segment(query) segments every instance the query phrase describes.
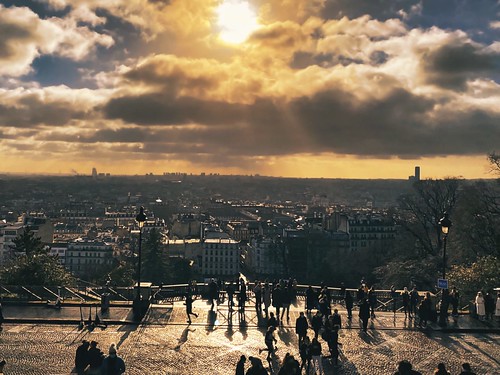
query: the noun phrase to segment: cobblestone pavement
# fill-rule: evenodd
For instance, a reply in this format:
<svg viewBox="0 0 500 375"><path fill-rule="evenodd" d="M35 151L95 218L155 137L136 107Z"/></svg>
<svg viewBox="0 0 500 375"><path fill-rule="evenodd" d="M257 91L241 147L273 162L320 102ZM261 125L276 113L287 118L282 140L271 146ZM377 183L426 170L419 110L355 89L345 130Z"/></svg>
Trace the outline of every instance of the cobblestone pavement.
<svg viewBox="0 0 500 375"><path fill-rule="evenodd" d="M191 375L233 374L236 363L241 354L260 357L266 365L266 353L259 354L258 349L264 347L264 329L258 326L259 320L254 311L248 311L245 322L240 322L236 313L231 316L226 307L211 313L204 301L196 301L194 311L200 314L190 326L186 322L185 309L181 302L171 306L156 306L147 317L147 324L110 326L105 329L81 330L71 325L15 324L5 324L0 334L0 357L7 359L6 374L69 374L73 366L75 349L83 339L98 341L100 347L106 350L112 342L117 344L119 353L128 365L127 374L138 375L170 374ZM470 362L478 375L485 374L500 374L500 355L499 334L469 334L411 330L407 321L405 329L404 316L398 315L396 319L389 313L379 313L373 323L373 328L366 334L359 331L357 319L353 319L352 326L341 329L339 341L343 344L340 367L334 369L326 358L322 360L327 374L350 374L385 375L394 373L396 363L403 359L409 359L417 370L430 375L438 362L445 362L453 375L459 373L461 362ZM297 339L294 330L294 323L299 311L298 307L291 311L290 322L277 330L278 346L277 356L271 365L276 370L279 362L288 351L298 358ZM326 344L322 342L324 355L327 350Z"/></svg>

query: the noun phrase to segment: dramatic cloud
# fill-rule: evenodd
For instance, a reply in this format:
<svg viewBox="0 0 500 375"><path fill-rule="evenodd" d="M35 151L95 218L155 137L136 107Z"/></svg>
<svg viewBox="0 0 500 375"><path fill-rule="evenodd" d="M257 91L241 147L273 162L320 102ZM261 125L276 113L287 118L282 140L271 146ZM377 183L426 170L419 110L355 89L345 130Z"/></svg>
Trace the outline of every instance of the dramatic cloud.
<svg viewBox="0 0 500 375"><path fill-rule="evenodd" d="M280 174L309 173L335 175L334 168L349 177L348 164L360 168L361 161L384 162L390 177L395 177L389 165L397 160L430 160L446 162L445 157L461 158L455 168L470 166L500 145L500 52L497 2L481 0L438 2L427 0L330 0L239 0L258 17L256 27L244 42L232 44L221 39L217 9L225 0L25 0L10 6L0 6L0 152L7 157L8 170L14 170L14 159L27 166L31 160L48 160L41 168L58 165L102 166L115 172L121 168L111 160L127 161L137 171L164 168L165 161L176 168L197 171L216 166L220 171ZM361 168L356 176L363 177L368 170Z"/></svg>

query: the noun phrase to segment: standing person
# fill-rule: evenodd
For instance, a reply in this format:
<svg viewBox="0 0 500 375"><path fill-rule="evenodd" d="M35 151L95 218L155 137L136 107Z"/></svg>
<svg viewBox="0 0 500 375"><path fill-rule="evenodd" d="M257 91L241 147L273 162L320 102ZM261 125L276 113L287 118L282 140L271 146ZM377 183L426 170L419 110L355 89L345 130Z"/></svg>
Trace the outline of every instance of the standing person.
<svg viewBox="0 0 500 375"><path fill-rule="evenodd" d="M230 280L227 287L226 286L226 291L228 299L228 307L229 311L232 311L234 306L234 287L232 282Z"/></svg>
<svg viewBox="0 0 500 375"><path fill-rule="evenodd" d="M313 289L311 285L310 284L308 288L306 291L306 313L309 314L311 313L312 309L315 309L316 307L317 302L316 299L316 294Z"/></svg>
<svg viewBox="0 0 500 375"><path fill-rule="evenodd" d="M437 369L435 369L434 374L435 375L450 375L450 374L446 369L446 367L444 363L439 363Z"/></svg>
<svg viewBox="0 0 500 375"><path fill-rule="evenodd" d="M371 286L371 287L368 293L368 298L370 306L371 313L371 317L372 319L375 318L375 310L377 303L377 298L374 286Z"/></svg>
<svg viewBox="0 0 500 375"><path fill-rule="evenodd" d="M244 321L245 313L245 306L247 299L247 287L244 279L240 277L240 282L238 298L238 303L240 316Z"/></svg>
<svg viewBox="0 0 500 375"><path fill-rule="evenodd" d="M89 363L89 354L88 356L89 343L87 340L83 340L80 346L77 347L75 358L75 369L79 375L84 374L85 370Z"/></svg>
<svg viewBox="0 0 500 375"><path fill-rule="evenodd" d="M263 294L264 312L267 319L269 312L269 307L271 304L271 290L268 282L266 282L264 286L262 294Z"/></svg>
<svg viewBox="0 0 500 375"><path fill-rule="evenodd" d="M479 318L479 320L484 320L486 312L485 311L485 302L481 291L479 291L475 299L476 309L477 314Z"/></svg>
<svg viewBox="0 0 500 375"><path fill-rule="evenodd" d="M491 293L487 292L484 297L485 308L486 318L487 320L492 319L495 313L495 301L492 296Z"/></svg>
<svg viewBox="0 0 500 375"><path fill-rule="evenodd" d="M469 363L463 363L462 366L462 373L461 371L460 375L475 375L477 374L473 372Z"/></svg>
<svg viewBox="0 0 500 375"><path fill-rule="evenodd" d="M3 311L2 305L0 301L0 330L2 330L2 325L4 320Z"/></svg>
<svg viewBox="0 0 500 375"><path fill-rule="evenodd" d="M359 307L359 316L362 322L362 328L365 333L367 332L368 321L370 317L370 307L367 298L363 299Z"/></svg>
<svg viewBox="0 0 500 375"><path fill-rule="evenodd" d="M194 315L197 319L198 315L192 311L193 305L193 297L190 291L188 291L185 298L186 312L188 321L187 319L187 321L190 325L191 323L191 317L189 316Z"/></svg>
<svg viewBox="0 0 500 375"><path fill-rule="evenodd" d="M333 362L334 366L338 366L338 359L340 352L339 346L343 346L342 345L338 340L339 335L338 334L338 326L334 326L334 327L331 333L328 344Z"/></svg>
<svg viewBox="0 0 500 375"><path fill-rule="evenodd" d="M315 338L317 339L319 334L319 332L323 324L322 319L322 317L320 311L318 310L311 320L311 324L315 334L314 337Z"/></svg>
<svg viewBox="0 0 500 375"><path fill-rule="evenodd" d="M319 312L320 311L322 316L326 319L328 318L328 311L329 305L327 296L324 289L322 289L318 297Z"/></svg>
<svg viewBox="0 0 500 375"><path fill-rule="evenodd" d="M358 304L365 298L365 293L364 286L362 283L357 290L356 295L356 297Z"/></svg>
<svg viewBox="0 0 500 375"><path fill-rule="evenodd" d="M273 326L269 326L266 332L265 336L265 340L266 348L264 349L259 349L259 354L263 351L267 351L268 353L267 357L267 361L270 362L272 357L272 355L276 349L275 344L277 343L277 339L274 336L274 332L276 328Z"/></svg>
<svg viewBox="0 0 500 375"><path fill-rule="evenodd" d="M109 375L120 375L124 373L126 368L125 363L122 358L118 356L115 344L113 343L110 347L108 356L103 360L102 369L102 374Z"/></svg>
<svg viewBox="0 0 500 375"><path fill-rule="evenodd" d="M215 304L218 298L218 288L217 284L213 278L212 278L208 286L209 288L209 298L211 302L211 309L209 310L213 311L214 310Z"/></svg>
<svg viewBox="0 0 500 375"><path fill-rule="evenodd" d="M306 336L307 335L308 323L307 319L304 314L305 313L301 311L299 316L296 320L296 325L295 329L298 336L298 339L299 349L302 342Z"/></svg>
<svg viewBox="0 0 500 375"><path fill-rule="evenodd" d="M430 318L431 313L432 305L431 297L429 292L427 292L423 300L420 305L419 310L419 319L420 317L419 323L420 327L426 328L425 327L427 326L427 322Z"/></svg>
<svg viewBox="0 0 500 375"><path fill-rule="evenodd" d="M283 322L283 319L286 311L287 322L289 322L290 318L289 314L290 310L290 306L292 298L292 289L290 284L287 285L281 292L282 309L281 313L281 317L280 321Z"/></svg>
<svg viewBox="0 0 500 375"><path fill-rule="evenodd" d="M89 361L89 367L87 370L86 374L91 375L100 375L101 373L101 367L103 362L104 356L102 352L97 346L98 343L95 341L91 341L90 346L88 353Z"/></svg>
<svg viewBox="0 0 500 375"><path fill-rule="evenodd" d="M281 288L279 284L278 285L277 283L272 292L272 304L276 311L276 316L278 320L280 317L280 311L282 304L282 292Z"/></svg>
<svg viewBox="0 0 500 375"><path fill-rule="evenodd" d="M322 349L321 344L318 340L317 338L313 338L310 348L312 360L313 367L315 372L316 372L320 375L324 375L324 373L322 363Z"/></svg>
<svg viewBox="0 0 500 375"><path fill-rule="evenodd" d="M500 321L500 292L497 293L496 306L495 311L495 315L497 322Z"/></svg>
<svg viewBox="0 0 500 375"><path fill-rule="evenodd" d="M241 356L238 362L237 363L236 368L235 375L245 375L245 370L244 366L245 366L246 359L245 355L241 355Z"/></svg>
<svg viewBox="0 0 500 375"><path fill-rule="evenodd" d="M392 307L393 313L395 316L397 307L398 294L394 285L392 285L390 291L392 302Z"/></svg>
<svg viewBox="0 0 500 375"><path fill-rule="evenodd" d="M419 295L416 287L414 287L410 293L410 318L417 315L417 308L419 301Z"/></svg>
<svg viewBox="0 0 500 375"><path fill-rule="evenodd" d="M405 313L405 318L409 315L410 319L411 317L411 312L409 309L410 296L407 287L404 287L404 289L402 293L401 294L403 307L404 315Z"/></svg>
<svg viewBox="0 0 500 375"><path fill-rule="evenodd" d="M255 298L255 307L257 315L262 313L262 286L260 282L261 281L257 281L253 290Z"/></svg>
<svg viewBox="0 0 500 375"><path fill-rule="evenodd" d="M455 318L457 318L459 314L458 313L458 309L460 298L460 294L456 287L453 287L450 295L452 307L452 316Z"/></svg>
<svg viewBox="0 0 500 375"><path fill-rule="evenodd" d="M400 361L398 365L398 371L394 374L397 375L422 375L420 372L413 370L412 365L411 363L405 360L401 361Z"/></svg>
<svg viewBox="0 0 500 375"><path fill-rule="evenodd" d="M299 352L301 359L301 365L300 369L301 373L304 366L306 369L306 374L309 374L310 365L311 365L312 356L310 351L310 347L311 343L309 338L310 337L306 336L305 337L301 344L299 348Z"/></svg>
<svg viewBox="0 0 500 375"><path fill-rule="evenodd" d="M351 292L348 289L347 291L346 289L344 299L347 312L347 319L350 320L352 319L353 299Z"/></svg>

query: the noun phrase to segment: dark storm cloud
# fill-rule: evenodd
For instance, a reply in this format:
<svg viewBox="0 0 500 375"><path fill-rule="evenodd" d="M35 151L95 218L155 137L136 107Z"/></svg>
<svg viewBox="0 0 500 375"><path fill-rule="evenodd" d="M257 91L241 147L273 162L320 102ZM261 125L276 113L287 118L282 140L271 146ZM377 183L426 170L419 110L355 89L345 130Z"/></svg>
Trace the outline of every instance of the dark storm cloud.
<svg viewBox="0 0 500 375"><path fill-rule="evenodd" d="M443 87L459 90L464 89L468 80L481 76L489 76L500 69L500 53L486 53L482 47L476 46L469 43L458 45L444 45L435 51L423 56L425 69L429 74L428 81Z"/></svg>
<svg viewBox="0 0 500 375"><path fill-rule="evenodd" d="M300 153L334 152L347 154L386 157L394 156L405 157L420 155L430 156L447 154L466 155L484 153L484 149L495 149L500 142L500 116L477 111L450 117L429 116L435 105L435 101L412 94L402 89L396 89L387 97L365 102L358 101L351 93L335 90L325 91L310 97L304 97L285 103L262 99L248 106L234 104L207 102L191 98L166 98L158 94L126 97L115 99L105 107L107 116L142 125L155 124L171 125L193 123L200 124L197 128L183 127L167 128L154 136L166 143L151 141L151 137L136 129L120 134L119 139L125 142L131 138L136 142L143 142L147 145L140 152L214 152L247 156L252 155L282 155ZM94 138L116 140L117 133L98 132Z"/></svg>
<svg viewBox="0 0 500 375"><path fill-rule="evenodd" d="M28 128L37 127L44 124L51 125L65 125L73 119L82 119L86 113L76 108L72 108L71 104L66 102L44 102L35 96L29 96L20 99L16 106L12 106L0 103L0 125L5 126L23 128Z"/></svg>

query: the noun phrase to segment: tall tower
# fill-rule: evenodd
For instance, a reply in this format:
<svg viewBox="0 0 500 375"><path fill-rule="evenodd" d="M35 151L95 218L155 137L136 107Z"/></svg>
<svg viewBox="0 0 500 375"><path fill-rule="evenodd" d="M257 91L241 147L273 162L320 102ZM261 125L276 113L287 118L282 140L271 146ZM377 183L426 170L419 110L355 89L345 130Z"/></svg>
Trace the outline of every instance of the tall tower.
<svg viewBox="0 0 500 375"><path fill-rule="evenodd" d="M420 166L415 166L415 181L420 181Z"/></svg>
<svg viewBox="0 0 500 375"><path fill-rule="evenodd" d="M97 177L97 171L95 167L93 168L92 169L92 178L96 179Z"/></svg>

